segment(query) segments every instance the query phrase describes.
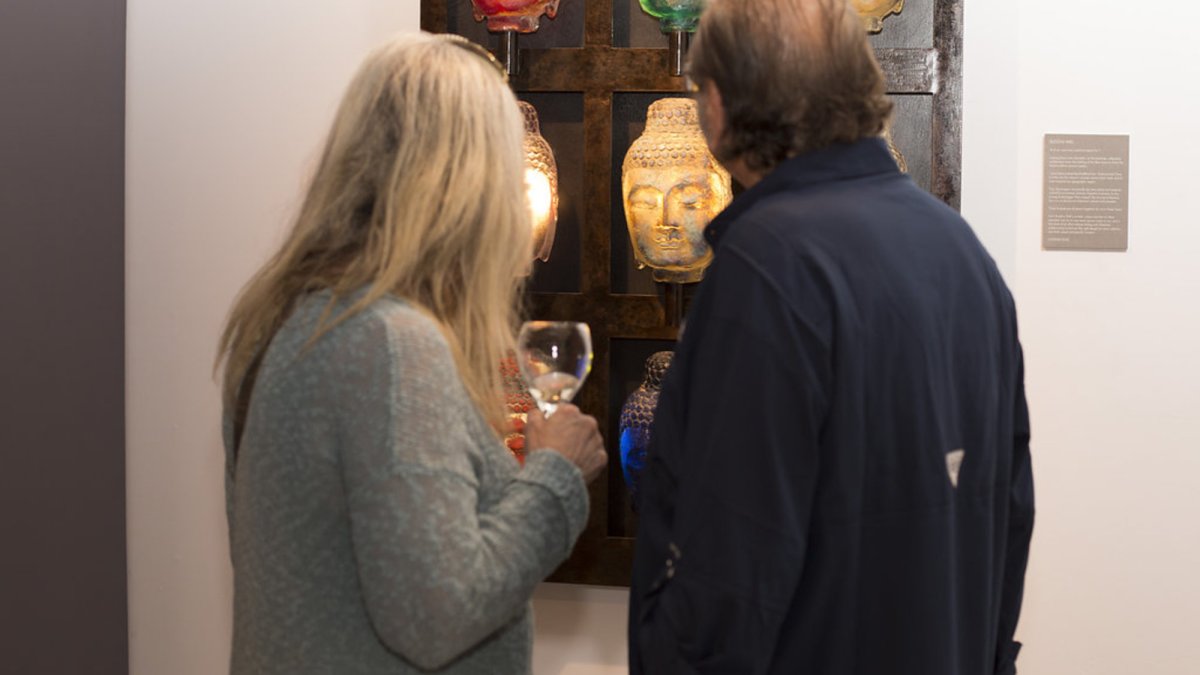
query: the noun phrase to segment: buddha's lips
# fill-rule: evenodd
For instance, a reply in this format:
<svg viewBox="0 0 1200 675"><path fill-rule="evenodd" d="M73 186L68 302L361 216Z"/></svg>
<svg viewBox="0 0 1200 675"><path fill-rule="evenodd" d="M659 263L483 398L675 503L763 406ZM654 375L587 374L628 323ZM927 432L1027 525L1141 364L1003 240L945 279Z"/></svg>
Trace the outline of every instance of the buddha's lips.
<svg viewBox="0 0 1200 675"><path fill-rule="evenodd" d="M678 231L670 230L656 235L653 239L658 248L665 251L673 250L677 250L681 248L683 243L682 239Z"/></svg>

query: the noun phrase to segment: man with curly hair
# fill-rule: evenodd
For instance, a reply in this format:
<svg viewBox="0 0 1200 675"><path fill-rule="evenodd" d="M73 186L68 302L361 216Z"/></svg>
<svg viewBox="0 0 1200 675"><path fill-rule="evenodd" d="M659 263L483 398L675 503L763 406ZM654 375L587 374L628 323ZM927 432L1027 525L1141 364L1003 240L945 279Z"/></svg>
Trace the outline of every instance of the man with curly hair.
<svg viewBox="0 0 1200 675"><path fill-rule="evenodd" d="M709 147L745 190L706 230L716 256L690 308L686 331L664 382L642 481L630 617L630 666L633 673L811 673L825 675L1005 675L1015 673L1017 624L1033 520L1028 418L1014 302L996 266L963 218L899 172L881 136L892 110L883 78L857 15L846 0L709 0L688 64Z"/></svg>

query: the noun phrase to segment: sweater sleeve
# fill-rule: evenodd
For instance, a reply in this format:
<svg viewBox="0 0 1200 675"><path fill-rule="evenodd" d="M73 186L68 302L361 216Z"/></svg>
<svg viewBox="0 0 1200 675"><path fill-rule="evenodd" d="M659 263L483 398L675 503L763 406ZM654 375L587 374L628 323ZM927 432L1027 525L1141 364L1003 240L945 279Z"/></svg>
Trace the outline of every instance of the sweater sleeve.
<svg viewBox="0 0 1200 675"><path fill-rule="evenodd" d="M356 563L366 609L377 635L391 649L423 670L441 668L517 617L526 606L535 586L566 557L587 520L587 490L578 469L555 452L532 452L524 468L505 486L502 498L488 509L480 509L478 473L472 468L484 451L480 445L500 442L488 433L469 400L443 337L431 321L408 310L396 316L371 316L346 332L336 351L336 371L329 380L339 419L340 458Z"/></svg>

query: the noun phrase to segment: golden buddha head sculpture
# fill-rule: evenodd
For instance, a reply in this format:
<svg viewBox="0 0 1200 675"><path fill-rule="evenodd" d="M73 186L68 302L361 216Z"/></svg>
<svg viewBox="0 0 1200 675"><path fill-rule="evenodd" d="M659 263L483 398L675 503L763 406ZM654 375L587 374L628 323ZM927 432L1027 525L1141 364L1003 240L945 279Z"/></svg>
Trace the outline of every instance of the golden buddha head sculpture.
<svg viewBox="0 0 1200 675"><path fill-rule="evenodd" d="M623 163L622 189L627 226L639 268L650 267L657 282L690 283L699 281L712 258L712 252L703 236L708 223L729 204L732 194L730 174L711 155L699 125L696 102L688 98L666 98L655 102L649 107L645 132L630 146Z"/></svg>
<svg viewBox="0 0 1200 675"><path fill-rule="evenodd" d="M903 10L904 0L852 0L852 4L860 16L868 33L878 33L882 31L882 20L891 14L898 14Z"/></svg>
<svg viewBox="0 0 1200 675"><path fill-rule="evenodd" d="M882 136L893 159L902 173L908 173L908 167L907 162L903 154L896 145L893 138L890 125L885 128Z"/></svg>
<svg viewBox="0 0 1200 675"><path fill-rule="evenodd" d="M527 195L532 215L533 239L533 256L544 262L548 260L554 241L557 223L558 207L558 178L556 162L550 145L541 134L536 109L528 102L518 101L525 120L524 150L526 167L525 176Z"/></svg>
<svg viewBox="0 0 1200 675"><path fill-rule="evenodd" d="M559 0L472 0L475 21L487 20L487 30L495 32L514 31L520 33L531 33L537 31L542 13L552 19L557 15Z"/></svg>

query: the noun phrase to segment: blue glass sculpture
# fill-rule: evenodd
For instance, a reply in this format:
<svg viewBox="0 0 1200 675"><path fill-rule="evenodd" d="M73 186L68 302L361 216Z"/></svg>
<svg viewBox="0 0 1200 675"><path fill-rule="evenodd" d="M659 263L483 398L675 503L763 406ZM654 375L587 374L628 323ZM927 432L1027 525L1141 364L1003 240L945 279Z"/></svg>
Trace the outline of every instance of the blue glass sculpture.
<svg viewBox="0 0 1200 675"><path fill-rule="evenodd" d="M644 467L646 451L650 442L651 428L661 389L662 380L670 365L673 355L672 351L659 351L647 358L643 382L627 399L621 411L619 423L619 442L621 466L626 483L632 497L631 502L636 510L640 474Z"/></svg>

